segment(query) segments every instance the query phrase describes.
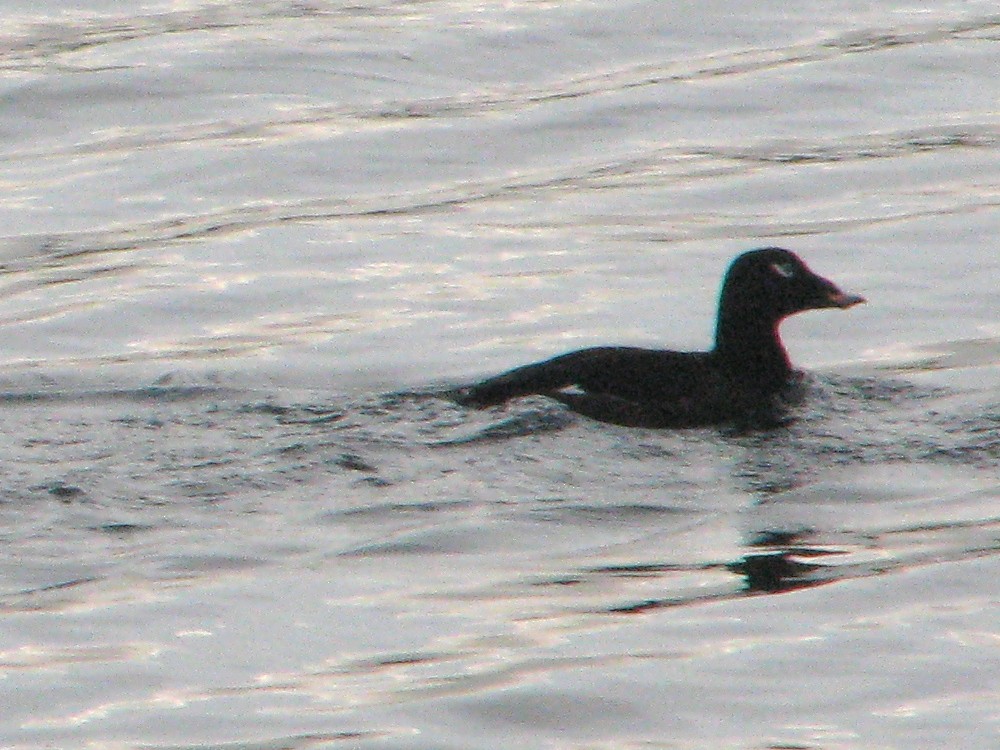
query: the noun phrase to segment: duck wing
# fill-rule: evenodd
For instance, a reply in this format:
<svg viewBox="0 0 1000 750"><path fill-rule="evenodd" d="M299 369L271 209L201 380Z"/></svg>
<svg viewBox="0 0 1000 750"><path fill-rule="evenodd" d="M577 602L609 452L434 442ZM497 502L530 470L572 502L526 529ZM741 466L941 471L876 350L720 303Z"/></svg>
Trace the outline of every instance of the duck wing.
<svg viewBox="0 0 1000 750"><path fill-rule="evenodd" d="M572 352L541 362L519 367L464 389L457 398L461 403L481 407L496 405L513 398L534 394L552 395L570 388L575 388L590 396L641 403L675 404L676 408L684 409L686 404L717 400L718 394L725 389L725 379L714 365L708 353L664 351L631 347L597 347ZM571 406L567 399L559 399Z"/></svg>

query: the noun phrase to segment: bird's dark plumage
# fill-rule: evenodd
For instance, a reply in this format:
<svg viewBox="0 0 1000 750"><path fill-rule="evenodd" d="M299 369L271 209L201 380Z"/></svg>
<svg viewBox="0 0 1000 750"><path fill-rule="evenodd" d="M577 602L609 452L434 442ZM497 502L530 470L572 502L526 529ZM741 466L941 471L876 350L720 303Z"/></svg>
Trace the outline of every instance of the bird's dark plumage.
<svg viewBox="0 0 1000 750"><path fill-rule="evenodd" d="M460 403L480 407L496 405L520 396L544 393L582 414L603 421L632 426L681 427L770 418L776 397L792 379L793 371L777 329L783 318L806 309L846 308L865 301L862 297L844 293L831 282L813 273L795 253L779 248L766 248L745 252L734 260L724 278L721 291L714 349L706 352L681 352L630 347L600 347L584 349L521 367L460 390L456 397Z"/></svg>

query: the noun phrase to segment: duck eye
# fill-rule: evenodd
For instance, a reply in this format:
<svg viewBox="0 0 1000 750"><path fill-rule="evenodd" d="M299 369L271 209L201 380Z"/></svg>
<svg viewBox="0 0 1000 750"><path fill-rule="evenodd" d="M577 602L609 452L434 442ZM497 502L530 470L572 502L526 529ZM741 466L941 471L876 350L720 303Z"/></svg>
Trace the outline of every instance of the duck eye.
<svg viewBox="0 0 1000 750"><path fill-rule="evenodd" d="M790 279L794 277L796 272L795 268L791 263L783 262L775 262L771 264L772 270L778 275L786 279Z"/></svg>

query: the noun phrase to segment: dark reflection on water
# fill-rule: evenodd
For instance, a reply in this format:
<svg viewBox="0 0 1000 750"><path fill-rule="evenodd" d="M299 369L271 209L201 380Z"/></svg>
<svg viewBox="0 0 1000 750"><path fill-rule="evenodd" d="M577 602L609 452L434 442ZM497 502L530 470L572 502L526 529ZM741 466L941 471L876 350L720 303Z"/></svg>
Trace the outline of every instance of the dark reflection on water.
<svg viewBox="0 0 1000 750"><path fill-rule="evenodd" d="M770 593L778 593L820 584L825 581L815 575L822 570L822 566L804 562L788 553L776 552L764 554L749 554L727 566L731 571L745 578L745 588L747 592ZM796 550L795 555L803 555L804 550ZM832 554L827 551L820 554Z"/></svg>
<svg viewBox="0 0 1000 750"><path fill-rule="evenodd" d="M806 558L820 558L831 555L848 554L842 551L795 548L784 551L772 551L764 553L749 553L737 560L720 566L703 566L703 569L715 568L732 573L739 581L734 581L732 589L700 594L696 596L678 596L632 602L609 607L606 612L612 614L633 614L646 613L659 609L726 600L749 594L775 594L813 587L857 576L858 570L850 571L837 567L830 567L820 563L806 562ZM666 576L681 569L681 566L667 566L637 565L605 571L618 576L624 575L631 576L642 575L647 577Z"/></svg>

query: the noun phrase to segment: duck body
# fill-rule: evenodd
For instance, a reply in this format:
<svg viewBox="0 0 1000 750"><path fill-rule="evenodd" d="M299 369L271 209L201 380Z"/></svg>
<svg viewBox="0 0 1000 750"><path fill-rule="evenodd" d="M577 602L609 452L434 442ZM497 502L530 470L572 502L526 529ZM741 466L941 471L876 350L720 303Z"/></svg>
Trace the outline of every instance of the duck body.
<svg viewBox="0 0 1000 750"><path fill-rule="evenodd" d="M813 273L796 254L780 248L765 248L744 253L733 261L722 283L714 348L704 352L685 352L628 347L594 347L563 354L544 361L519 367L461 390L456 398L460 403L480 407L494 406L521 396L544 394L591 418L622 425L646 427L694 427L734 421L771 422L781 393L795 381L795 374L778 332L779 323L787 316L804 310L834 307L843 309L865 301L862 297L846 294L831 282Z"/></svg>

